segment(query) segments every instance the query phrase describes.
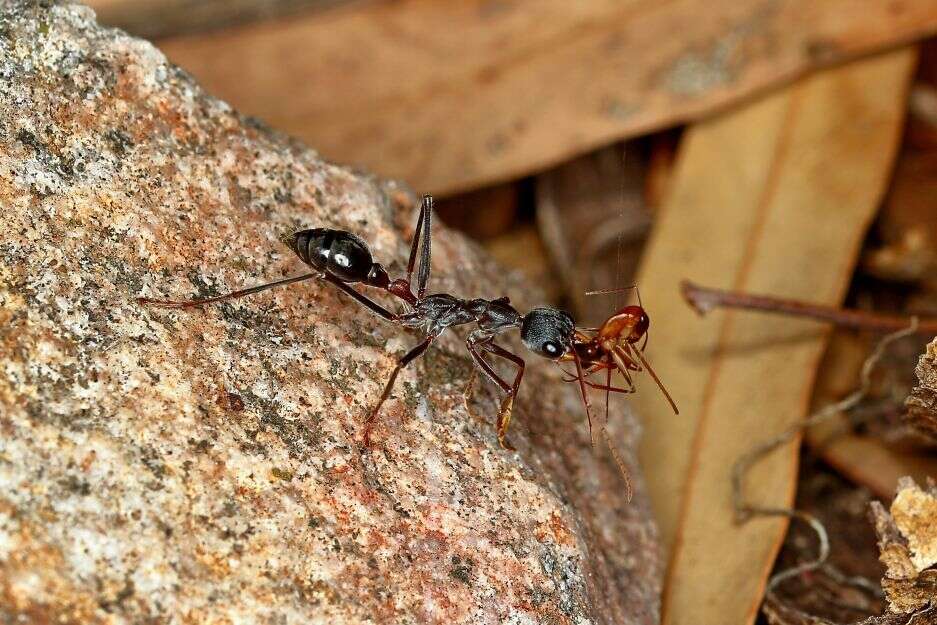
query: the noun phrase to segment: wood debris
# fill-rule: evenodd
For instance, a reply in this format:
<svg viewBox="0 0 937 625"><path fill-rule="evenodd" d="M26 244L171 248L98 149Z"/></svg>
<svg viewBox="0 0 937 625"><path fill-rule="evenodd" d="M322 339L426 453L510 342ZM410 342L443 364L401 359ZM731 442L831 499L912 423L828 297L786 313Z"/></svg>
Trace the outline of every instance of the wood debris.
<svg viewBox="0 0 937 625"><path fill-rule="evenodd" d="M915 387L906 402L907 413L906 418L907 423L921 432L937 439L937 338L928 345L915 370L919 381L919 386Z"/></svg>
<svg viewBox="0 0 937 625"><path fill-rule="evenodd" d="M906 479L900 484L898 492L888 512L879 502L872 502L870 512L879 541L880 559L887 569L882 582L889 604L889 611L895 614L909 615L937 607L937 511L937 490L932 484L923 489L912 480ZM932 616L930 622L937 622L937 617Z"/></svg>

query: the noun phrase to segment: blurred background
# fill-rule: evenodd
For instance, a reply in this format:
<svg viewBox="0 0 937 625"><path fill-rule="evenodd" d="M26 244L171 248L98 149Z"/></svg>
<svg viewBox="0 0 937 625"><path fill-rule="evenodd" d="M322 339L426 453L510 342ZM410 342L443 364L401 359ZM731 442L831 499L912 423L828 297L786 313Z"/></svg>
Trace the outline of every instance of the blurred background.
<svg viewBox="0 0 937 625"><path fill-rule="evenodd" d="M730 466L754 446L856 388L859 369L879 336L804 321L734 312L698 318L679 296L679 280L894 314L937 315L937 39L937 3L933 0L628 0L469 0L460 2L375 0L89 0L102 22L150 39L214 94L279 131L298 137L330 160L352 164L437 195L440 218L479 242L586 325L598 325L633 294L586 295L586 291L637 285L652 321L648 357L682 409L675 416L646 377L632 400L645 424L642 463L669 562L663 611L665 623L734 623L755 621L770 571L811 559L816 544L812 533L778 518L736 525L730 504ZM879 367L871 393L854 409L788 443L751 471L746 489L761 504L809 509L827 524L838 569L877 583L883 574L865 510L870 499L891 500L900 476L910 475L922 484L937 474L934 439L905 419L903 404L916 383L914 367L930 336L907 339L891 347ZM825 574L792 579L779 594L790 605L833 622L852 622L883 611L884 598Z"/></svg>

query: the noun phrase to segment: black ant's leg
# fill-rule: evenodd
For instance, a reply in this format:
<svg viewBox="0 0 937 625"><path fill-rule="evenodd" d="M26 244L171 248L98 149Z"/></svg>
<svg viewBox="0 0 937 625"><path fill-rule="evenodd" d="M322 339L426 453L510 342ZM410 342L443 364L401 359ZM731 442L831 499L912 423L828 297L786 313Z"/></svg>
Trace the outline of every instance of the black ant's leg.
<svg viewBox="0 0 937 625"><path fill-rule="evenodd" d="M421 205L420 211L416 226L411 242L411 248L408 260L406 282L410 283L412 279L412 274L415 266L423 225L424 218L426 210L426 202L424 201Z"/></svg>
<svg viewBox="0 0 937 625"><path fill-rule="evenodd" d="M424 195L421 211L424 215L424 224L420 263L418 273L418 283L417 298L422 299L425 292L431 269L431 222L433 207L433 201L432 197L428 195Z"/></svg>
<svg viewBox="0 0 937 625"><path fill-rule="evenodd" d="M502 379L497 374L484 359L482 355L475 348L479 344L477 338L470 335L466 341L466 345L472 357L475 362L489 378L493 382L501 388L505 393L509 393L511 389L510 385Z"/></svg>
<svg viewBox="0 0 937 625"><path fill-rule="evenodd" d="M497 428L499 443L504 449L515 450L506 440L506 432L512 417L513 403L523 376L525 368L525 363L523 359L495 344L482 342L488 339L471 334L466 341L466 345L474 361L491 380L500 387L505 394L500 407ZM476 347L480 347L484 351L509 360L518 368L513 384L509 384L500 377L478 351Z"/></svg>
<svg viewBox="0 0 937 625"><path fill-rule="evenodd" d="M586 413L592 447L594 448L595 442L593 427L591 417L590 405L586 388L586 382L580 358L575 350L571 350L577 373L577 379L584 408Z"/></svg>
<svg viewBox="0 0 937 625"><path fill-rule="evenodd" d="M507 429L511 419L513 408L513 403L516 396L524 374L525 368L525 361L518 356L493 343L484 346L486 351L511 361L518 369L509 394L503 401L499 412L498 435L502 447L506 446L505 439Z"/></svg>
<svg viewBox="0 0 937 625"><path fill-rule="evenodd" d="M365 447L370 447L370 434L379 413L381 407L390 395L394 384L399 372L411 362L423 354L437 335L429 335L419 344L414 347L397 361L398 362L385 386L381 396L377 403L368 415L365 425L363 438Z"/></svg>
<svg viewBox="0 0 937 625"><path fill-rule="evenodd" d="M348 284L328 274L324 274L323 279L333 284L352 297L360 303L378 315L389 321L396 322L400 321L401 315L392 312L373 300L357 291Z"/></svg>
<svg viewBox="0 0 937 625"><path fill-rule="evenodd" d="M271 288L322 276L318 273L308 273L248 288L209 298L188 300L167 300L148 298L137 298L137 302L142 305L148 305L163 308L184 309L234 299L263 291Z"/></svg>
<svg viewBox="0 0 937 625"><path fill-rule="evenodd" d="M408 262L406 282L411 283L413 271L415 267L418 249L420 244L424 229L424 222L427 221L427 216L432 210L432 197L428 195L424 195L422 200L420 212L412 240L410 253ZM430 230L427 226L426 230Z"/></svg>

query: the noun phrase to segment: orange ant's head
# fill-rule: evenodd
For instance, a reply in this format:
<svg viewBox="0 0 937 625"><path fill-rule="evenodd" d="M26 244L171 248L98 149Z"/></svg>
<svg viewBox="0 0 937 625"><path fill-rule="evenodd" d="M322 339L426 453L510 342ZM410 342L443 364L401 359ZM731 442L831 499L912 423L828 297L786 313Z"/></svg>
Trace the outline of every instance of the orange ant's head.
<svg viewBox="0 0 937 625"><path fill-rule="evenodd" d="M598 332L598 338L602 341L615 341L623 339L630 343L635 343L645 336L649 328L650 318L641 306L630 305L623 308L607 319Z"/></svg>

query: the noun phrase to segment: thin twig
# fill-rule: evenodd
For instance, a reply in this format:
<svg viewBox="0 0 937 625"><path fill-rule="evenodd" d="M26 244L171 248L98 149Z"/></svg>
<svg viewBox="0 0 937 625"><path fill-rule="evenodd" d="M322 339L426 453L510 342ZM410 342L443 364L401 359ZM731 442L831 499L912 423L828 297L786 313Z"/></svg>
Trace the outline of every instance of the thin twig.
<svg viewBox="0 0 937 625"><path fill-rule="evenodd" d="M774 313L807 318L830 323L842 327L883 332L894 332L910 326L911 316L881 314L860 310L839 308L813 304L796 300L704 287L684 279L681 283L681 292L685 300L698 314L703 315L716 308L733 308ZM933 335L937 333L937 319L929 318L918 320L916 333Z"/></svg>
<svg viewBox="0 0 937 625"><path fill-rule="evenodd" d="M758 446L738 459L733 467L731 475L732 487L732 501L737 523L743 523L755 516L784 516L808 523L817 535L819 543L818 554L815 559L779 572L770 579L765 593L771 595L776 587L785 580L822 567L835 578L847 580L850 585L868 589L872 584L861 578L847 578L825 563L829 555L829 539L825 527L814 515L791 508L769 507L755 505L747 502L744 492L744 479L751 466L775 449L788 442L805 429L827 420L842 412L850 410L866 397L871 387L871 374L888 345L901 338L914 334L919 331L918 319L912 316L906 327L883 337L864 363L861 372L860 387L841 400L828 405L808 417L796 425Z"/></svg>

